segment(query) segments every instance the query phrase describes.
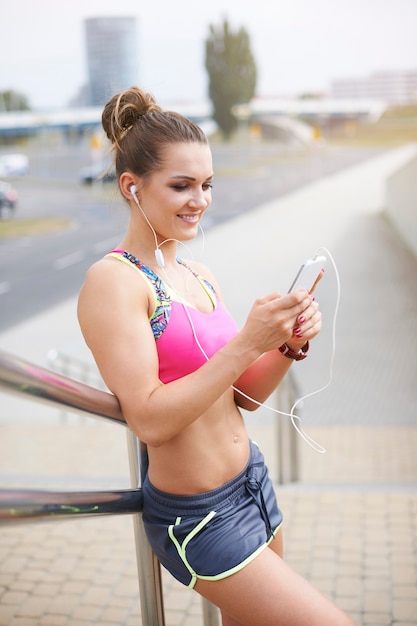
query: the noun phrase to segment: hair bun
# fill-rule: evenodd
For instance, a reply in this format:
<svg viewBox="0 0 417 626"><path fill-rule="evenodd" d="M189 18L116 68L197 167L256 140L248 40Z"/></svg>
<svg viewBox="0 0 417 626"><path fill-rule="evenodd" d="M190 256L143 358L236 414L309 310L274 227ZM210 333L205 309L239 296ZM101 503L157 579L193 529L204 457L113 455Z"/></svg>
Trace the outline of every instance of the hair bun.
<svg viewBox="0 0 417 626"><path fill-rule="evenodd" d="M103 128L109 140L114 144L118 146L121 139L126 132L141 118L147 114L162 111L161 107L157 103L152 95L143 91L137 87L132 87L112 97L107 103L104 108L102 116L102 122Z"/></svg>

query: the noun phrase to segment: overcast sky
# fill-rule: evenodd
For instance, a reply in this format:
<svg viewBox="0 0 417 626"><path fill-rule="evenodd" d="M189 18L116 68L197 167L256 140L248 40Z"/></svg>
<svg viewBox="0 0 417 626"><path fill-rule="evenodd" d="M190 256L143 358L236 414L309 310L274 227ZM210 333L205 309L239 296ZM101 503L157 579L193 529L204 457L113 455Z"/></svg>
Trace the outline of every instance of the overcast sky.
<svg viewBox="0 0 417 626"><path fill-rule="evenodd" d="M139 68L137 83L152 91L160 101L194 101L204 99L207 94L207 76L204 67L204 42L208 35L210 24L220 24L226 16L234 29L243 26L248 30L259 74L257 92L259 96L295 95L301 92L328 90L333 79L347 77L363 77L380 70L417 69L417 0L159 0L155 1L127 0L72 0L68 3L57 0L2 0L0 48L0 91L11 88L27 96L32 107L38 109L63 108L87 80L83 20L87 17L98 17L111 15L132 16L137 19Z"/></svg>

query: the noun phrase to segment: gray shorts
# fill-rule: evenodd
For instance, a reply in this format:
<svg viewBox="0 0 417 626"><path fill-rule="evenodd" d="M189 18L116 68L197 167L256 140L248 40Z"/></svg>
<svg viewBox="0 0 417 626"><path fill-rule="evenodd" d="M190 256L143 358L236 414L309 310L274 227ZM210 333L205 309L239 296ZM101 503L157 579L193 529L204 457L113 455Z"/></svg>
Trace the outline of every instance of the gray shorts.
<svg viewBox="0 0 417 626"><path fill-rule="evenodd" d="M146 476L142 487L144 499L143 510L143 521L148 540L159 561L175 578L191 589L198 579L219 580L240 570L258 555L273 539L282 522L282 514L277 505L274 491L263 456L256 444L250 441L250 458L248 464L240 474L217 489L196 495L184 496L166 493L154 488Z"/></svg>

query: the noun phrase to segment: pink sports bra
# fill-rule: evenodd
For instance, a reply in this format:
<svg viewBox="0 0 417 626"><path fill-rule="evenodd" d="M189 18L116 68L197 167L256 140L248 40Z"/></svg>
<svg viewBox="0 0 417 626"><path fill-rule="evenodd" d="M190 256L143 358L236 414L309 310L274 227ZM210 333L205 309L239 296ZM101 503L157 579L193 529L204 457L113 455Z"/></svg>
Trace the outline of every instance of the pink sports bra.
<svg viewBox="0 0 417 626"><path fill-rule="evenodd" d="M159 276L132 255L123 250L113 250L106 256L111 256L129 264L133 264L148 281L153 291L155 302L155 307L150 319L150 324L155 338L159 362L159 378L164 384L192 373L202 365L231 339L238 331L236 324L226 309L218 298L212 285L178 258L177 261L189 270L200 283L213 304L213 310L209 313L204 313L191 306L171 298L167 287Z"/></svg>

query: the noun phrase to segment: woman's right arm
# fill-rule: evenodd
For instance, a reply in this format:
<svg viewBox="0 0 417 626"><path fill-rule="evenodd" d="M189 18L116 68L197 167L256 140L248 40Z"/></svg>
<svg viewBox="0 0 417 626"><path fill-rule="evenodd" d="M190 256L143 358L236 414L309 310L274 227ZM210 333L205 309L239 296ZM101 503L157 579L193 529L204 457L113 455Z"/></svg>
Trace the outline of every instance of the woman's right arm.
<svg viewBox="0 0 417 626"><path fill-rule="evenodd" d="M158 377L159 370L155 342L149 323L149 312L152 307L148 287L130 268L106 258L89 269L79 297L78 313L80 325L86 341L92 352L106 384L119 400L123 414L130 427L142 441L153 446L163 445L196 420L218 400L262 353L280 345L291 336L295 318L306 306L301 294L282 297L276 294L257 300L252 309L244 328L206 363L195 372L163 386Z"/></svg>

